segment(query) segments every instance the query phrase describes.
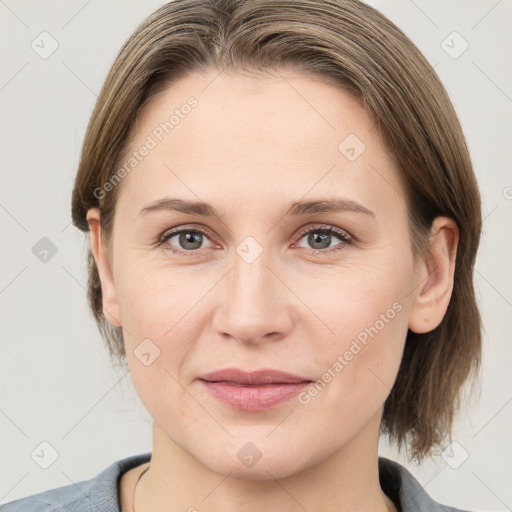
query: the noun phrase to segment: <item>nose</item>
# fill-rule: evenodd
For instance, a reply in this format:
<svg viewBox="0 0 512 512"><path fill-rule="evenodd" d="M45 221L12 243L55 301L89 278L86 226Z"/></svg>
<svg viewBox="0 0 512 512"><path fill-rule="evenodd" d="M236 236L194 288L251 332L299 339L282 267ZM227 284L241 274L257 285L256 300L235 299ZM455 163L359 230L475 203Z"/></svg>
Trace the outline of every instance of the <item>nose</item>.
<svg viewBox="0 0 512 512"><path fill-rule="evenodd" d="M231 338L243 344L253 345L277 341L287 336L293 327L292 304L291 299L293 295L278 276L271 263L263 254L250 264L236 254L233 266L223 280L220 303L221 304L214 314L213 325L214 330L225 338Z"/></svg>

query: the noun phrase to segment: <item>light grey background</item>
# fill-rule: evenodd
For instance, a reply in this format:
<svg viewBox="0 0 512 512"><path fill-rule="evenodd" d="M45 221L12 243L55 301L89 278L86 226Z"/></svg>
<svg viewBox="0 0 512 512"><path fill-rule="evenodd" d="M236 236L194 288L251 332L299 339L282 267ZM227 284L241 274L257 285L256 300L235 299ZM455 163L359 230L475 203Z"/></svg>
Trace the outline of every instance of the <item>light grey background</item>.
<svg viewBox="0 0 512 512"><path fill-rule="evenodd" d="M93 477L117 459L151 450L151 420L133 390L129 376L110 368L109 358L86 304L85 236L70 223L70 197L85 128L106 73L120 46L141 20L164 2L96 0L39 1L0 0L0 98L1 162L0 225L1 231L0 290L1 363L0 372L0 503ZM480 397L473 398L457 422L454 438L458 444L452 456L437 456L419 468L408 462L382 441L381 454L396 459L409 468L435 500L460 508L483 511L512 511L512 457L510 428L512 417L510 318L512 311L512 279L510 269L512 191L511 158L512 83L511 34L511 0L448 1L376 0L369 2L397 23L423 51L448 89L465 130L484 201L484 234L477 262L475 278L485 326L485 345ZM35 462L43 441L48 443L59 453L56 461L45 470ZM32 250L42 237L50 239L58 251L43 263ZM39 52L51 50L51 38L39 35L46 30L59 45L53 54L43 59L30 45L39 44ZM465 40L469 46L459 57Z"/></svg>

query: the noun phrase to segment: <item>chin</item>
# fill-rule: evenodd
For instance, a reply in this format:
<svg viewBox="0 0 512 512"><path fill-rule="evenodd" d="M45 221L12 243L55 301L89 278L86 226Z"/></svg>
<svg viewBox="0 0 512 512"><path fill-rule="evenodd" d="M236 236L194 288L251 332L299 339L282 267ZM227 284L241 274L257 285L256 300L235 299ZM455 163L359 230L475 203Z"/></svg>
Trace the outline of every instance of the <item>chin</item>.
<svg viewBox="0 0 512 512"><path fill-rule="evenodd" d="M235 461L231 464L227 463L220 464L209 468L220 475L225 476L229 474L230 478L241 480L266 481L285 478L293 475L302 469L297 467L296 463L291 461L281 461L277 462L271 461L264 461L261 459L255 466L248 468Z"/></svg>
<svg viewBox="0 0 512 512"><path fill-rule="evenodd" d="M286 446L255 440L254 444L250 441L236 442L223 446L215 453L209 451L211 458L206 459L199 454L198 460L212 471L224 476L229 474L231 478L243 480L269 480L287 478L315 463L315 460L304 460L304 451L298 446L294 449Z"/></svg>

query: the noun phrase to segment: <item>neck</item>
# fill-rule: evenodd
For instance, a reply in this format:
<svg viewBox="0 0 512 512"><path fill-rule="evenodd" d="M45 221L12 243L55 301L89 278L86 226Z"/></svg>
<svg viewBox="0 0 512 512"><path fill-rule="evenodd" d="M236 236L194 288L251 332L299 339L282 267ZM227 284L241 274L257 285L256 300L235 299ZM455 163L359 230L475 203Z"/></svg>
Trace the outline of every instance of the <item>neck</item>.
<svg viewBox="0 0 512 512"><path fill-rule="evenodd" d="M195 510L214 512L294 512L335 510L339 512L358 511L387 512L397 510L380 488L378 465L378 435L381 416L376 416L356 437L336 452L315 464L304 464L305 468L298 471L288 469L289 475L277 478L273 475L284 472L283 468L265 467L265 476L252 479L233 478L230 471L218 473L200 462L173 442L157 425L153 424L153 448L150 468L139 483L134 503L136 512L146 512L153 510L168 512Z"/></svg>

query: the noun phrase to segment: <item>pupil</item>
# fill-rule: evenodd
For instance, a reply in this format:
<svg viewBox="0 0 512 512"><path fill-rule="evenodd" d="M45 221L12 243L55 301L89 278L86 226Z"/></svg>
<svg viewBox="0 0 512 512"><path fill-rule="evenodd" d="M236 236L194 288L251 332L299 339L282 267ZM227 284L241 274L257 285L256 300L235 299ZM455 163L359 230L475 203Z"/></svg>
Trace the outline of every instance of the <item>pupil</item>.
<svg viewBox="0 0 512 512"><path fill-rule="evenodd" d="M200 247L201 246L201 242L200 238L202 234L198 233L182 233L180 237L180 244L186 249L196 249ZM194 247L187 247L186 243L192 243ZM195 246L194 244L195 241Z"/></svg>
<svg viewBox="0 0 512 512"><path fill-rule="evenodd" d="M321 248L325 248L329 246L329 243L325 244L325 241L329 242L330 235L328 234L319 234L321 235L316 234L312 234L309 238L310 238L310 243L315 244L316 244L318 239L320 238L319 244L320 242L321 246L319 247L315 247L316 249ZM321 243L324 242L323 244Z"/></svg>

